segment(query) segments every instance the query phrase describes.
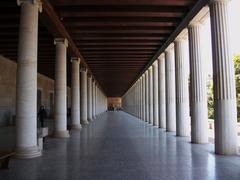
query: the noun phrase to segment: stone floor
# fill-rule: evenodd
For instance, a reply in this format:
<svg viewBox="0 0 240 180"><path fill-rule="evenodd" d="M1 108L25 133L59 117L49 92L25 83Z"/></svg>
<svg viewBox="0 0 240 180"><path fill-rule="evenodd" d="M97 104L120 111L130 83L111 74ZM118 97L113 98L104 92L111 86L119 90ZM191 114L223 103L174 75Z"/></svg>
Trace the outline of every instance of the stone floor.
<svg viewBox="0 0 240 180"><path fill-rule="evenodd" d="M85 127L80 131L72 131L70 139L47 139L45 143L45 149L42 157L29 160L11 160L9 170L0 170L0 179L3 180L61 180L155 180L186 180L190 179L197 180L208 180L206 179L220 180L224 179L231 180L240 180L240 157L236 156L227 157L225 156L218 156L214 154L212 145L198 145L189 143L189 138L178 138L172 133L167 133L163 130L151 126L129 115L122 112L109 112L104 114L92 123Z"/></svg>

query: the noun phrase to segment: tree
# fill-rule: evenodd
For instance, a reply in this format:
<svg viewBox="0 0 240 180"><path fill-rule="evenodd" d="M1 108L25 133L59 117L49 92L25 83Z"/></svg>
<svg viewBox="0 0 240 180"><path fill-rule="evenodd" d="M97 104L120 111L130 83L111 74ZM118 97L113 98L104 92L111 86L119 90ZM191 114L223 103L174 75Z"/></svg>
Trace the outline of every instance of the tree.
<svg viewBox="0 0 240 180"><path fill-rule="evenodd" d="M240 55L235 55L234 58L235 77L236 83L236 90L237 106L238 122L240 122ZM213 119L214 117L214 106L213 89L213 84L212 80L208 80L208 90L207 94L208 98L208 118Z"/></svg>
<svg viewBox="0 0 240 180"><path fill-rule="evenodd" d="M234 58L235 75L236 85L236 89L237 105L238 121L239 123L240 121L240 55L235 55Z"/></svg>

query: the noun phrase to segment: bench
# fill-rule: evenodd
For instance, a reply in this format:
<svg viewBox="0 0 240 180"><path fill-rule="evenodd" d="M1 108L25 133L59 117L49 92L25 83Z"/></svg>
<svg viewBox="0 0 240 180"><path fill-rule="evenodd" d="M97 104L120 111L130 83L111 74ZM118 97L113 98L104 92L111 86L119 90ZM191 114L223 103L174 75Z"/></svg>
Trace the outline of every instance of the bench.
<svg viewBox="0 0 240 180"><path fill-rule="evenodd" d="M8 169L8 167L9 161L12 156L14 156L15 153L12 151L0 151L0 169Z"/></svg>

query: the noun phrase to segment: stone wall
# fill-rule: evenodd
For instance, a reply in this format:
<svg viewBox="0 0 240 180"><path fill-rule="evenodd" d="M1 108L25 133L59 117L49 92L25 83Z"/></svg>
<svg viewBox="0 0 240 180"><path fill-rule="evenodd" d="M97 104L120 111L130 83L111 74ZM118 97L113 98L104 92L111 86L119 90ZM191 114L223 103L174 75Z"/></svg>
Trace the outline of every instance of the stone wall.
<svg viewBox="0 0 240 180"><path fill-rule="evenodd" d="M107 98L108 106L108 110L113 110L114 108L115 107L119 107L117 108L121 107L121 98L119 97L109 97Z"/></svg>
<svg viewBox="0 0 240 180"><path fill-rule="evenodd" d="M0 126L6 126L13 125L14 123L15 112L16 90L16 77L17 65L15 62L8 59L0 55ZM38 73L38 91L41 91L41 102L37 103L45 106L51 119L53 112L53 105L50 104L50 99L51 93L53 97L54 89L54 80L47 77L43 75ZM69 98L68 99L68 107L70 107L70 102L71 98L70 93L71 90L68 86L67 93Z"/></svg>

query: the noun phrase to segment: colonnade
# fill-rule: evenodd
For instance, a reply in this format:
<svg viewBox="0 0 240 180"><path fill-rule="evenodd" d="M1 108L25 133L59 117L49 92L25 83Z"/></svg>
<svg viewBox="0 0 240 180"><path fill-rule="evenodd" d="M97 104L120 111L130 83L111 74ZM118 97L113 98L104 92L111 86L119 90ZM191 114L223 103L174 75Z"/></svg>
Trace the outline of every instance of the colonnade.
<svg viewBox="0 0 240 180"><path fill-rule="evenodd" d="M21 8L19 40L18 53L17 77L16 124L16 157L21 158L30 158L40 156L41 152L37 144L37 77L38 27L38 15L41 8L41 2L37 0L17 0ZM107 99L106 97L97 84L95 79L89 74L87 69L83 67L80 68L81 61L79 57L71 57L72 66L71 99L71 129L80 129L82 125L88 124L90 122L98 115L107 110ZM54 41L56 48L55 75L54 90L54 117L53 136L57 138L66 138L70 136L67 127L67 52L68 42L65 37L57 37Z"/></svg>
<svg viewBox="0 0 240 180"><path fill-rule="evenodd" d="M191 136L192 143L208 143L208 117L207 113L206 74L204 70L206 59L203 58L203 46L201 40L204 38L201 32L203 15L199 12L197 16L193 18L185 29L181 33L176 36L174 41L168 43L168 47L162 51L161 55L156 60L141 76L125 94L122 98L122 105L124 110L148 123L158 127L166 129L166 131L176 131L177 136ZM213 65L214 102L215 136L215 152L218 154L231 155L237 153L237 130L236 91L234 75L234 69L229 38L229 21L228 16L229 12L228 8L230 0L211 0L208 7L203 7L208 9L211 22ZM184 44L188 39L189 58L185 55L187 51ZM189 75L187 69L188 64L190 64L190 88L189 85Z"/></svg>

